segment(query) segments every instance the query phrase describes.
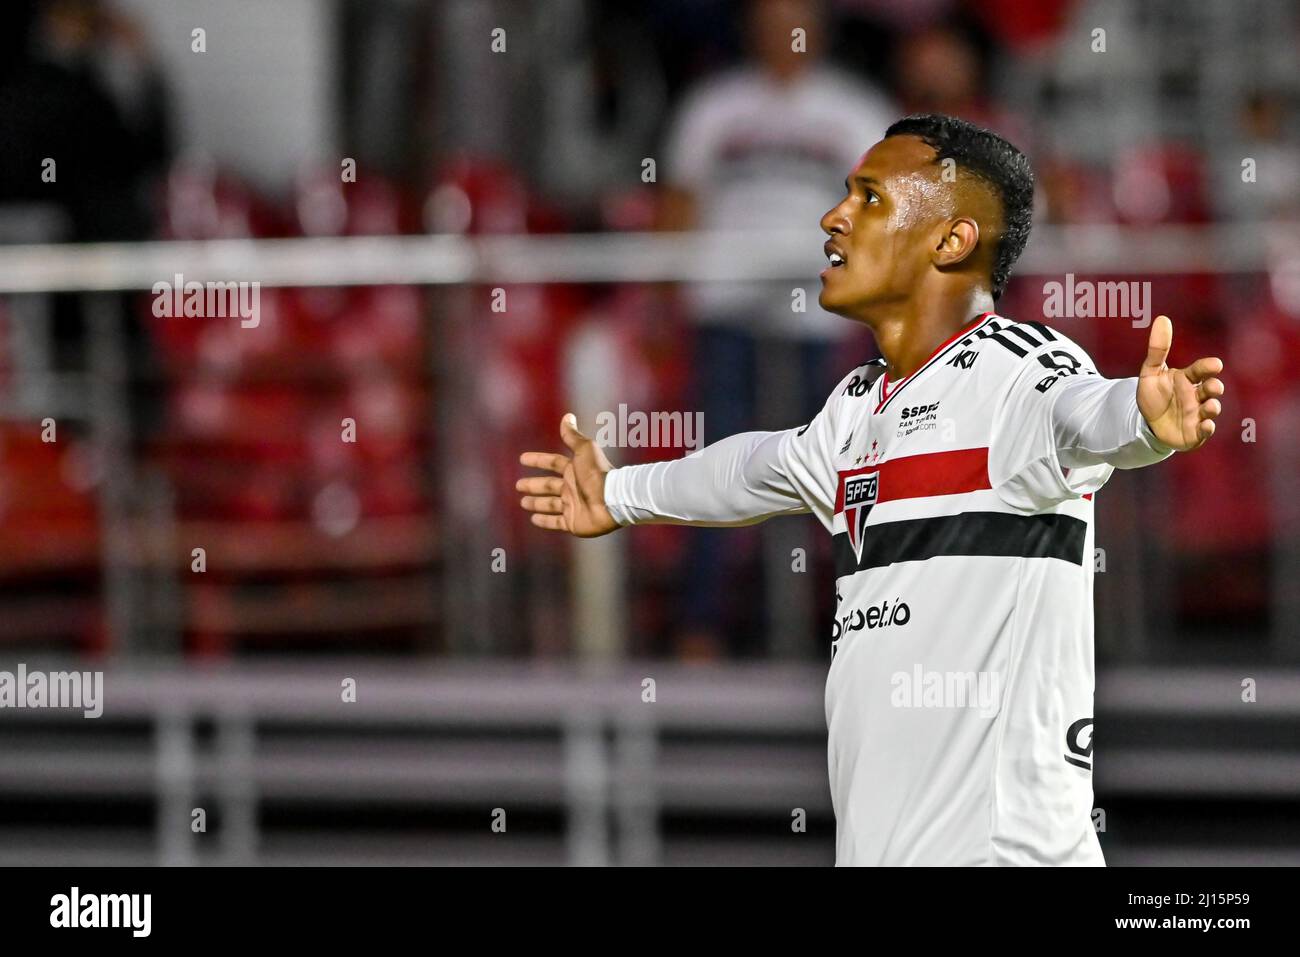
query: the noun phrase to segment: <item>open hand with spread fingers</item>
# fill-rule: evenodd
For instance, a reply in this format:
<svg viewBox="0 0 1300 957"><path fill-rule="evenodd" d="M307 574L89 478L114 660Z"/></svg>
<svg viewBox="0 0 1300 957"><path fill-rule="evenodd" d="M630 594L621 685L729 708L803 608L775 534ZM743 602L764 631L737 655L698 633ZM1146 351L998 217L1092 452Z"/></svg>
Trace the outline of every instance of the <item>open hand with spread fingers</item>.
<svg viewBox="0 0 1300 957"><path fill-rule="evenodd" d="M1167 316L1157 316L1150 330L1147 356L1140 371L1137 388L1137 401L1140 411L1152 432L1160 442L1178 451L1193 450L1205 443L1214 433L1216 419L1223 410L1219 399L1224 393L1224 383L1217 377L1223 370L1224 364L1218 357L1201 358L1184 368L1170 369L1165 362L1172 344L1172 322Z"/></svg>
<svg viewBox="0 0 1300 957"><path fill-rule="evenodd" d="M606 508L604 502L605 479L612 466L598 445L578 430L575 416L569 412L561 420L561 438L572 453L572 457L557 453L524 452L519 461L526 466L550 471L555 475L522 478L517 481L516 490L525 494L519 504L529 512L531 523L541 528L566 532L578 537L588 538L607 534L619 527Z"/></svg>

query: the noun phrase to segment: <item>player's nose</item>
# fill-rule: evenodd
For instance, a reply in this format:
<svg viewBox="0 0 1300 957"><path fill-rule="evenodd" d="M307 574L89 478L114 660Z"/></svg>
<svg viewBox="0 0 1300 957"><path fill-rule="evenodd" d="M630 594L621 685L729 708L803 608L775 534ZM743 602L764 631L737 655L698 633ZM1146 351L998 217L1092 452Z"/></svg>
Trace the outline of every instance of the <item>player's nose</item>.
<svg viewBox="0 0 1300 957"><path fill-rule="evenodd" d="M847 235L850 230L849 221L842 211L842 203L825 213L820 221L820 228L828 235Z"/></svg>

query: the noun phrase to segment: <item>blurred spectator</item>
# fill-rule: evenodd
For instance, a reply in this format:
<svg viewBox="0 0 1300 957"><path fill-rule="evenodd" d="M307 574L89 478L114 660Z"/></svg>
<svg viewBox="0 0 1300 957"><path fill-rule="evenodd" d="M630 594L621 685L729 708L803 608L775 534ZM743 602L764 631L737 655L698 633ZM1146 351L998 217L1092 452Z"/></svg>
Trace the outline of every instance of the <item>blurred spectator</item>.
<svg viewBox="0 0 1300 957"><path fill-rule="evenodd" d="M978 48L968 33L953 25L942 23L912 32L902 39L895 54L895 72L894 87L907 113L942 113L960 117L997 131L1025 150L1030 149L1026 132L985 95L985 69Z"/></svg>
<svg viewBox="0 0 1300 957"><path fill-rule="evenodd" d="M38 203L58 209L64 217L63 235L48 238L78 241L141 240L154 235L153 195L168 161L170 140L163 83L135 22L101 0L46 0L38 7L29 55L0 92L0 128L5 131L4 149L0 151L0 202ZM153 365L152 350L132 311L128 295L113 296L122 321L133 387L129 411L137 435L157 425L156 407L142 382ZM52 299L56 366L77 369L86 363L85 327L79 302L68 295Z"/></svg>
<svg viewBox="0 0 1300 957"><path fill-rule="evenodd" d="M151 190L167 162L169 137L162 82L135 23L99 0L46 0L39 9L29 58L0 93L0 125L5 131L5 149L0 152L0 200L54 203L63 209L71 225L70 239L85 241L141 239L152 234ZM42 181L43 164L47 158L56 162L54 182Z"/></svg>
<svg viewBox="0 0 1300 957"><path fill-rule="evenodd" d="M756 0L748 6L748 62L691 90L673 120L663 166L670 185L661 222L666 228L807 230L810 279L822 267L820 217L843 196L843 181L867 147L879 139L897 112L881 94L822 62L821 6L811 0ZM794 312L788 284L717 282L694 286L688 295L691 312L701 327L696 341L697 407L703 412L707 441L754 428L761 340L786 342L779 354L790 361L781 382L764 381L788 411L786 426L812 417L834 380L833 345L852 333L851 324L823 312L816 304L817 288L809 283L807 313ZM688 643L702 649L716 649L726 560L737 553L741 536L732 533L724 545L717 532L702 532L700 546L692 550L691 598L688 604ZM805 30L806 48L796 46L794 30ZM719 258L738 255L735 249L718 249Z"/></svg>

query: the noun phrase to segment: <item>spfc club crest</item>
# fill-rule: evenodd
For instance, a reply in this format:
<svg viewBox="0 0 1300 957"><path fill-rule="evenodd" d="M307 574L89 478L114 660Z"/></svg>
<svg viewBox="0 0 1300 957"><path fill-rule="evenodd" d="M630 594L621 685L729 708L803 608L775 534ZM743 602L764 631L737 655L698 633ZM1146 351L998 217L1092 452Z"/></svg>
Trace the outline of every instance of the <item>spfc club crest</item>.
<svg viewBox="0 0 1300 957"><path fill-rule="evenodd" d="M877 502L879 472L870 472L846 477L844 487L844 515L848 537L856 557L860 560L866 524L871 507Z"/></svg>

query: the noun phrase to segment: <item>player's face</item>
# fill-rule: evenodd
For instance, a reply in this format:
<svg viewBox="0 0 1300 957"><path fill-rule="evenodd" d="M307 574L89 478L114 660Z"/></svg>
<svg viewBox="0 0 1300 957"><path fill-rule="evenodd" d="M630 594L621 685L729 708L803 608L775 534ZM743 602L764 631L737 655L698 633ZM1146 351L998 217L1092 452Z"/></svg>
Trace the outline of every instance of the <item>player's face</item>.
<svg viewBox="0 0 1300 957"><path fill-rule="evenodd" d="M847 196L821 219L821 228L830 236L824 248L831 265L821 272L822 290L818 299L824 309L852 318L862 318L871 307L911 297L929 262L936 237L935 229L950 211L951 197L941 180L933 149L915 136L894 136L877 143L862 158L847 179Z"/></svg>

